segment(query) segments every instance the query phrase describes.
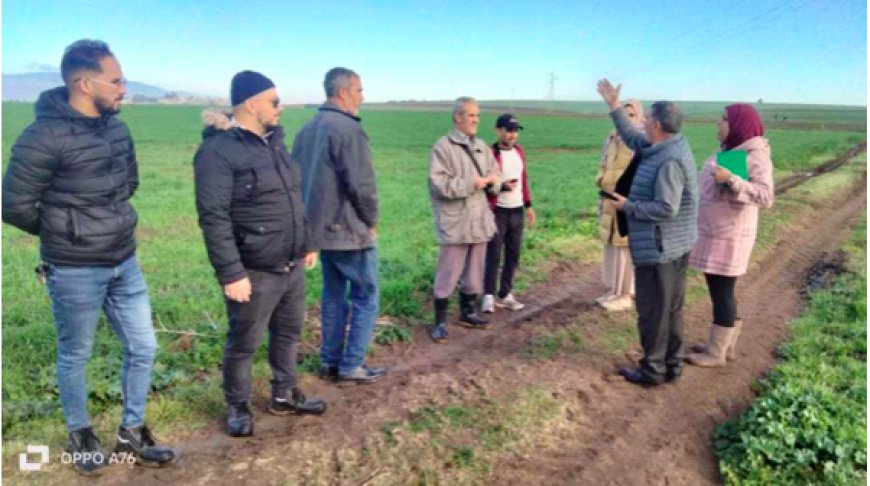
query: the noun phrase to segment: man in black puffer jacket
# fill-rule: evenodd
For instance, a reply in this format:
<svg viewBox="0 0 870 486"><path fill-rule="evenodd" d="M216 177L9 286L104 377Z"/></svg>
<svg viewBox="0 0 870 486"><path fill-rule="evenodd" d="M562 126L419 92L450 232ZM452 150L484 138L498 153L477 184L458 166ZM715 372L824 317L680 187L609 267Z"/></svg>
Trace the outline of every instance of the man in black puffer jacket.
<svg viewBox="0 0 870 486"><path fill-rule="evenodd" d="M283 128L277 124L282 110L274 84L262 74L243 70L234 76L231 84L232 118L220 113L206 112L204 116L207 125L203 133L204 140L195 157L196 204L209 258L225 294L229 325L223 363L224 391L228 406L227 433L235 438L253 435L253 417L250 409L251 369L254 354L262 341L265 330L269 328L269 361L273 374L270 412L274 414L322 414L327 406L322 400L305 396L296 385L296 356L304 320L305 296L303 266L312 267L317 253L309 251L298 164L292 164L283 139Z"/></svg>
<svg viewBox="0 0 870 486"><path fill-rule="evenodd" d="M134 232L138 218L129 200L138 186L137 160L127 126L115 117L127 88L120 65L105 42L82 40L70 45L63 56L61 70L65 85L42 93L36 104L36 121L26 128L13 147L11 160L3 183L2 220L40 238L41 264L37 270L47 283L57 330L57 382L69 434L74 468L82 474L97 475L107 463L88 419L85 366L90 358L100 309L104 310L114 330L124 344L123 409L116 451L135 454L140 462L160 466L175 460L173 450L157 446L144 418L152 363L157 350L146 283L136 260Z"/></svg>

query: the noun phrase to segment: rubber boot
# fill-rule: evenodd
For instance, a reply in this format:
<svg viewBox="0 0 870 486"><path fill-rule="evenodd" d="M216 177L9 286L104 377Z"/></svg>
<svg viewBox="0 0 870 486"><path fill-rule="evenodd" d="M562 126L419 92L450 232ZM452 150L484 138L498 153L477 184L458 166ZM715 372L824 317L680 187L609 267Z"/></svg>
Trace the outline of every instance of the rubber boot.
<svg viewBox="0 0 870 486"><path fill-rule="evenodd" d="M702 353L692 353L686 357L686 361L694 365L704 367L723 367L726 363L726 353L734 332L734 327L726 327L713 325L711 329L711 338L706 351Z"/></svg>
<svg viewBox="0 0 870 486"><path fill-rule="evenodd" d="M737 356L736 351L736 344L738 340L740 334L742 330L743 322L741 318L735 320L733 329L734 329L730 344L727 349L726 356L727 360L732 361L736 360Z"/></svg>
<svg viewBox="0 0 870 486"><path fill-rule="evenodd" d="M444 298L442 299L434 298L435 323L430 334L431 339L437 343L446 343L448 338L447 323L447 319L448 299Z"/></svg>
<svg viewBox="0 0 870 486"><path fill-rule="evenodd" d="M474 329L490 329L489 322L478 315L476 311L476 304L477 294L466 294L461 292L459 293L460 301L460 324L466 327Z"/></svg>

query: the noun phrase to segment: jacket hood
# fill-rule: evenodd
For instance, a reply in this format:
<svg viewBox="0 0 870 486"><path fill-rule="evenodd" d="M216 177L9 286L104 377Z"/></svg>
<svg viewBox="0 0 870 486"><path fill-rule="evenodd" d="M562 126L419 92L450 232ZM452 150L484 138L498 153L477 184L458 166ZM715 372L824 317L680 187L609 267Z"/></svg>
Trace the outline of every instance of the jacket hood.
<svg viewBox="0 0 870 486"><path fill-rule="evenodd" d="M69 95L66 86L61 86L42 92L39 96L35 105L35 113L37 119L60 119L78 121L91 124L105 123L113 115L104 115L97 117L90 117L83 114L74 109L69 103Z"/></svg>
<svg viewBox="0 0 870 486"><path fill-rule="evenodd" d="M206 109L201 114L203 122L205 126L202 135L203 139L206 139L216 134L229 130L233 127L231 118L231 114L212 109Z"/></svg>
<svg viewBox="0 0 870 486"><path fill-rule="evenodd" d="M201 114L203 122L205 126L202 133L203 140L218 134L231 131L237 127L233 124L232 115L233 114L214 109L206 109ZM277 126L272 129L270 139L277 137L283 140L283 127ZM247 132L247 130L239 130L237 133Z"/></svg>

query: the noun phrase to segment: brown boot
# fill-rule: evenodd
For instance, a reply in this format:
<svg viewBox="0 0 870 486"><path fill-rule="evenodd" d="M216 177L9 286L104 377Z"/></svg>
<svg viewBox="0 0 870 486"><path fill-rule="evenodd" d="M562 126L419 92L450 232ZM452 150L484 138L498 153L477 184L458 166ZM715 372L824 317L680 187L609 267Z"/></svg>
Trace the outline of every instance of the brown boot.
<svg viewBox="0 0 870 486"><path fill-rule="evenodd" d="M713 335L713 329L715 326L715 324L711 324L709 337L707 341L697 343L691 346L690 350L694 353L704 353L707 351L708 343L712 341Z"/></svg>
<svg viewBox="0 0 870 486"><path fill-rule="evenodd" d="M726 353L727 360L732 361L737 359L736 351L736 343L741 332L743 323L742 318L735 319L732 337Z"/></svg>
<svg viewBox="0 0 870 486"><path fill-rule="evenodd" d="M726 363L726 357L727 349L733 336L734 328L713 325L711 329L711 338L706 352L702 353L694 353L687 356L686 361L694 365L705 367L723 367Z"/></svg>
<svg viewBox="0 0 870 486"><path fill-rule="evenodd" d="M726 355L727 360L732 361L737 359L736 351L736 343L741 332L743 323L742 318L737 318L734 323L734 332L730 342L727 348ZM707 342L700 342L691 346L690 350L694 353L705 353L707 349ZM712 338L712 326L711 328L711 340Z"/></svg>

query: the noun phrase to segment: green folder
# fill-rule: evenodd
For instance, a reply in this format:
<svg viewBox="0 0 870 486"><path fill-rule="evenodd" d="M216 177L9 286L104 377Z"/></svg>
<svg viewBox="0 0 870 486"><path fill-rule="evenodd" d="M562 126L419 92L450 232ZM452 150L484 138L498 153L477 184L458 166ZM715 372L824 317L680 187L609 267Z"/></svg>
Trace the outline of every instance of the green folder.
<svg viewBox="0 0 870 486"><path fill-rule="evenodd" d="M744 150L730 150L726 151L722 151L717 154L716 164L728 170L733 174L741 178L745 181L748 181L747 156L747 152Z"/></svg>

